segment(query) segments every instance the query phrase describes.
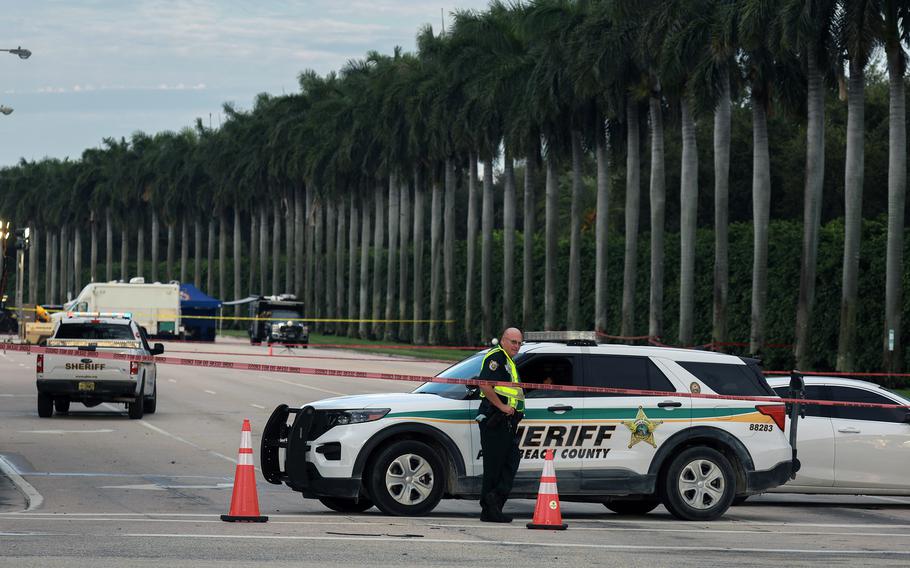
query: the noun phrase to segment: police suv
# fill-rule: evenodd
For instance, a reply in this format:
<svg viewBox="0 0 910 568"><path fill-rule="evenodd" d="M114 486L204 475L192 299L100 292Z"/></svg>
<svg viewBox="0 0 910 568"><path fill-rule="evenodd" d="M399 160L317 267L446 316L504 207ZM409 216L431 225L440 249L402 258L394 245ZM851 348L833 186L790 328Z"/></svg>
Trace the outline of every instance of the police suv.
<svg viewBox="0 0 910 568"><path fill-rule="evenodd" d="M554 449L559 493L563 501L600 502L618 514L645 514L662 503L676 517L688 520L713 520L724 514L735 498L751 495L785 483L799 466L784 432L786 409L767 384L755 360L711 352L665 348L597 344L592 333L530 333L515 360L522 383L540 383L543 389L525 389L525 416L517 430L522 458L510 498L535 498L547 449ZM427 382L411 393L345 396L318 401L295 409L281 404L273 412L262 434L261 465L264 478L274 484L284 484L338 512L362 512L375 505L387 515L422 515L432 510L442 498L479 499L482 477L482 456L479 429L474 419L480 402L478 388L465 385ZM479 352L443 371L438 377L477 379L485 352ZM545 389L544 384L604 387L661 392L656 396L609 394ZM767 397L767 401L725 400L679 396L682 392Z"/></svg>
<svg viewBox="0 0 910 568"><path fill-rule="evenodd" d="M51 417L55 409L59 413L68 413L71 403L76 402L92 407L104 402L117 402L127 404L129 418L139 419L156 411L157 402L156 367L155 362L106 359L55 354L38 354L36 361L37 411L40 417ZM45 345L55 349L129 354L144 357L163 353L164 347L160 342L150 346L144 329L137 324L128 313L67 312L60 320L52 336Z"/></svg>

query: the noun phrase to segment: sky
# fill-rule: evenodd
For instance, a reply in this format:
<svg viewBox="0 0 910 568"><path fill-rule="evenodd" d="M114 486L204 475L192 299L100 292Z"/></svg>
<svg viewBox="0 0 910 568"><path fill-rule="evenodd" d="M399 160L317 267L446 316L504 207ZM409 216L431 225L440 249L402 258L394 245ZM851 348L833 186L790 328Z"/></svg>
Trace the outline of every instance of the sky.
<svg viewBox="0 0 910 568"><path fill-rule="evenodd" d="M217 128L222 118L222 104L228 102L249 110L257 93L284 94L298 91L298 73L309 68L321 74L341 68L348 60L363 57L369 49L390 54L396 45L414 51L417 31L424 25L451 25L451 13L458 9L485 9L489 0L397 1L393 0L0 0L0 50L21 46L33 52L27 61L0 51L0 105L14 108L12 115L0 115L0 167L15 164L21 158L38 161L44 157L78 159L84 149L101 145L104 137L127 137L139 130L150 133L192 126L197 117Z"/></svg>

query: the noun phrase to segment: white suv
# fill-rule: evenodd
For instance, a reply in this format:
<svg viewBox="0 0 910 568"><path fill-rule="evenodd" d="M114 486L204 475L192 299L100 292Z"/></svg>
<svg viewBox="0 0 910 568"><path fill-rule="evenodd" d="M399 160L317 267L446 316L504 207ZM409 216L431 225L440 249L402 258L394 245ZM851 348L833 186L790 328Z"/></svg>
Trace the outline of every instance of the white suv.
<svg viewBox="0 0 910 568"><path fill-rule="evenodd" d="M526 342L515 360L522 382L602 387L660 391L660 396L634 396L526 389L526 413L518 431L522 456L511 498L535 498L546 451L554 448L560 498L566 501L603 502L607 508L622 514L645 514L661 503L677 518L707 521L721 516L736 498L754 494L785 483L798 466L785 434L785 406L775 398L754 360L709 352L665 348L603 345L585 339L562 342ZM322 400L295 409L281 404L273 412L262 434L261 467L266 480L292 488L338 512L359 512L374 506L392 515L422 515L433 509L441 498L478 499L482 480L482 460L479 429L474 420L480 401L476 387L428 382L410 393L347 396ZM484 352L480 352L440 373L440 377L472 379L478 377ZM769 397L768 402L724 400L677 396L694 392Z"/></svg>

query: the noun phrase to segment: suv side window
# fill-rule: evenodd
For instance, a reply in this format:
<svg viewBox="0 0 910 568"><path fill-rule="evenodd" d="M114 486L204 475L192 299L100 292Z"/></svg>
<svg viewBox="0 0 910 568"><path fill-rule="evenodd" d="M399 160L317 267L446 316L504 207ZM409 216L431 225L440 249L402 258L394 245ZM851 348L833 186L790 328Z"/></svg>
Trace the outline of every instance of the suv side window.
<svg viewBox="0 0 910 568"><path fill-rule="evenodd" d="M831 418L831 406L824 406L816 404L801 405L800 408L805 410L805 417L814 417ZM807 385L805 388L805 399L810 400L825 400L830 395L826 391L827 387L815 385ZM790 390L789 386L774 387L776 394L782 398L790 398ZM790 406L788 403L787 408L788 417L790 410Z"/></svg>
<svg viewBox="0 0 910 568"><path fill-rule="evenodd" d="M518 365L521 382L550 384L570 386L579 384L576 378L580 373L575 373L575 357L569 356L544 355L546 356L534 356ZM551 390L543 389L525 389L525 398L566 398L579 397L580 393L572 391Z"/></svg>
<svg viewBox="0 0 910 568"><path fill-rule="evenodd" d="M741 365L722 363L688 362L677 362L680 366L704 383L716 393L722 395L751 396L766 396L774 394L767 385L763 377L757 376L755 372L746 365Z"/></svg>
<svg viewBox="0 0 910 568"><path fill-rule="evenodd" d="M873 408L834 406L829 408L833 418L856 420L902 423L907 411L901 408ZM829 396L831 400L882 404L896 404L896 402L883 396L870 391L856 388L839 386L824 387L829 390Z"/></svg>
<svg viewBox="0 0 910 568"><path fill-rule="evenodd" d="M666 392L676 392L676 388L652 361L647 357L608 355L592 355L585 358L585 386L659 391ZM630 396L621 394L593 393L586 393L586 396Z"/></svg>

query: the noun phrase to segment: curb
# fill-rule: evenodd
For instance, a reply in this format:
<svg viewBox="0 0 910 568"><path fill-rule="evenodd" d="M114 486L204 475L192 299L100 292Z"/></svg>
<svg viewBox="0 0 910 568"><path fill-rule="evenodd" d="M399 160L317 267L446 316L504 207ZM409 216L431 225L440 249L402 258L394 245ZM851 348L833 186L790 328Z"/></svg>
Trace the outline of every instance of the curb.
<svg viewBox="0 0 910 568"><path fill-rule="evenodd" d="M27 502L27 508L22 512L27 512L32 511L40 507L43 503L43 498L40 493L19 474L17 469L2 455L0 455L0 471L13 482L13 483L25 497Z"/></svg>

